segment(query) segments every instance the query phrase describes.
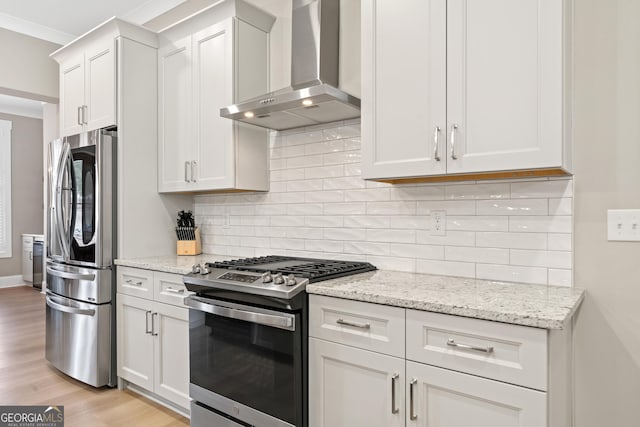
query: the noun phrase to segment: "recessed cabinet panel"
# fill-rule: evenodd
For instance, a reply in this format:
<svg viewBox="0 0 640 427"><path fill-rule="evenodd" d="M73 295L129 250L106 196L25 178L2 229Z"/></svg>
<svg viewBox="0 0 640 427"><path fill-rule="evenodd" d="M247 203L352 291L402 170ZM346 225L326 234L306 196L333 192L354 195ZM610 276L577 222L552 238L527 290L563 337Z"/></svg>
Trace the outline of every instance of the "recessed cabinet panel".
<svg viewBox="0 0 640 427"><path fill-rule="evenodd" d="M195 136L195 159L199 159L195 168L195 187L204 189L217 187L221 188L232 187L235 180L234 159L233 122L220 116L221 105L233 104L233 80L232 23L228 20L224 24L216 25L193 35L193 54L194 98L196 115Z"/></svg>
<svg viewBox="0 0 640 427"><path fill-rule="evenodd" d="M480 2L461 0L449 0L448 4L447 23L447 117L450 130L453 134L455 160L450 159L447 166L448 173L553 167L562 164L562 42L562 34L557 32L561 25L563 1L527 0L515 2L508 0L492 0Z"/></svg>
<svg viewBox="0 0 640 427"><path fill-rule="evenodd" d="M116 300L117 306L118 369L118 376L134 383L152 392L154 383L153 350L153 337L151 333L151 326L152 302L144 299L118 293Z"/></svg>
<svg viewBox="0 0 640 427"><path fill-rule="evenodd" d="M86 62L85 79L85 103L86 105L85 118L87 130L93 130L115 124L116 108L116 86L115 81L116 67L114 51L115 51L115 43L113 39L108 39L103 42L97 44L93 48L85 53Z"/></svg>
<svg viewBox="0 0 640 427"><path fill-rule="evenodd" d="M407 361L407 391L407 427L458 427L468 425L498 427L538 427L547 425L546 408L546 397L545 393L435 367Z"/></svg>
<svg viewBox="0 0 640 427"><path fill-rule="evenodd" d="M362 9L367 18L363 20L363 80L362 119L363 145L364 177L393 177L401 175L443 174L446 170L445 148L446 128L446 0L411 0L399 2L381 1L363 2ZM406 29L411 28L410 36Z"/></svg>
<svg viewBox="0 0 640 427"><path fill-rule="evenodd" d="M81 109L84 102L84 57L81 55L61 64L60 65L60 76L61 98L60 112L61 118L61 135L64 136L80 133L83 128L81 120L82 113Z"/></svg>
<svg viewBox="0 0 640 427"><path fill-rule="evenodd" d="M192 81L190 61L191 53L191 38L187 37L158 50L158 73L159 91L158 95L159 107L159 191L170 191L183 188L190 182L192 174L190 161L193 157L189 140L191 136Z"/></svg>

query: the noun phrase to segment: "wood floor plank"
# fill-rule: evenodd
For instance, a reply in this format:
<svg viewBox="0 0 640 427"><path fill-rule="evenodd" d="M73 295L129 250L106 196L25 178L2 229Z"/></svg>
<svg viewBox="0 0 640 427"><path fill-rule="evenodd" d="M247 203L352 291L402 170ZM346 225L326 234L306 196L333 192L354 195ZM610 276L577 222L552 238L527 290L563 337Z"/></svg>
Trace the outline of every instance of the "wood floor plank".
<svg viewBox="0 0 640 427"><path fill-rule="evenodd" d="M189 425L189 420L162 406L130 391L121 391L104 387L97 389L75 380L63 374L50 365L44 357L45 323L45 305L43 295L28 286L0 289L0 405L16 404L21 405L63 405L65 412L65 427L94 427L180 427Z"/></svg>

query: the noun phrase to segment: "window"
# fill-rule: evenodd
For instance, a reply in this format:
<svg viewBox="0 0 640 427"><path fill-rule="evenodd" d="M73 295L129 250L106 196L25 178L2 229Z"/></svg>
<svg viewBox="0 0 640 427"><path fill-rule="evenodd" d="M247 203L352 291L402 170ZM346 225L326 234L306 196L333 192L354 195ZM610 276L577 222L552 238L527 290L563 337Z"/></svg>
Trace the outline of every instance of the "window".
<svg viewBox="0 0 640 427"><path fill-rule="evenodd" d="M12 257L12 238L11 215L11 137L12 121L0 120L0 258L8 258Z"/></svg>

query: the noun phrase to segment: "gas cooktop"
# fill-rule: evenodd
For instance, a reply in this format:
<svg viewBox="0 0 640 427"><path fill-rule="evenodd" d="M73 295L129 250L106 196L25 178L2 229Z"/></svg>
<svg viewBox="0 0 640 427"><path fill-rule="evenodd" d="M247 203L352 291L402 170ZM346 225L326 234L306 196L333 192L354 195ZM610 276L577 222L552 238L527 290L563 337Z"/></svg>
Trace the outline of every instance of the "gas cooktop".
<svg viewBox="0 0 640 427"><path fill-rule="evenodd" d="M184 282L189 290L191 284L196 293L198 288L203 286L253 294L283 298L291 298L305 289L306 284L376 270L375 266L365 262L361 262L292 257L286 256L264 256L259 257L207 263L203 266L195 265L190 273L184 277Z"/></svg>

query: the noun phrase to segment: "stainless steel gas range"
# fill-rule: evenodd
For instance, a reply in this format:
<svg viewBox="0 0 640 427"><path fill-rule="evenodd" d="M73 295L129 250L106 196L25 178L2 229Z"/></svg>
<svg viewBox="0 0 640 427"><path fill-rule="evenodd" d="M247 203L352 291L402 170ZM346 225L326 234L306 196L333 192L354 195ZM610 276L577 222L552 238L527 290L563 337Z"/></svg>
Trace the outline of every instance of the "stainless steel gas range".
<svg viewBox="0 0 640 427"><path fill-rule="evenodd" d="M187 289L196 293L185 300L190 309L190 372L191 426L241 427L246 426L271 427L307 427L307 379L307 354L308 322L306 284L376 270L370 263L275 256L267 256L197 265L184 279Z"/></svg>

